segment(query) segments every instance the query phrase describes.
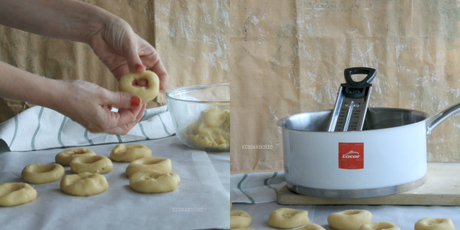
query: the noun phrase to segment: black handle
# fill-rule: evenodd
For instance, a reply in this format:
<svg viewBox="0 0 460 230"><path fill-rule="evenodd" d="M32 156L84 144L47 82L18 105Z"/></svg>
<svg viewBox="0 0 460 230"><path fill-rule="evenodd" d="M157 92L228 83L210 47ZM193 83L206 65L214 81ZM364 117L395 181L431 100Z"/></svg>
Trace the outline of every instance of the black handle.
<svg viewBox="0 0 460 230"><path fill-rule="evenodd" d="M348 84L352 86L365 86L370 84L370 83L374 78L376 74L376 70L371 68L363 67L351 67L353 68L348 68L344 70L345 79ZM367 74L367 75L362 81L356 82L350 76L354 74Z"/></svg>

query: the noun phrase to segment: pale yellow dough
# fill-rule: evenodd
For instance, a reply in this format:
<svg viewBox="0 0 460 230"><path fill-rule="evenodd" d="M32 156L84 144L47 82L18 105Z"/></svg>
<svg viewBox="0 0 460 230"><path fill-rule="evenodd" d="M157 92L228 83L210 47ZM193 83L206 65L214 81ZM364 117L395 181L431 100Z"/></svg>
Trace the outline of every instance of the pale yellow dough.
<svg viewBox="0 0 460 230"><path fill-rule="evenodd" d="M371 222L372 218L372 214L369 211L365 210L347 210L335 213L329 215L327 219L328 224L334 229L339 230L355 230L359 229L361 225L367 224Z"/></svg>
<svg viewBox="0 0 460 230"><path fill-rule="evenodd" d="M107 173L111 171L113 167L112 161L108 158L104 156L100 155L96 155L94 156L85 156L75 157L70 163L70 167L72 172L75 173L79 173L86 172L103 174Z"/></svg>
<svg viewBox="0 0 460 230"><path fill-rule="evenodd" d="M119 90L125 92L135 95L139 96L144 104L156 98L159 92L159 77L153 72L147 70L142 73L130 73L123 75L119 82ZM148 88L145 87L133 86L133 80L144 79L148 81Z"/></svg>
<svg viewBox="0 0 460 230"><path fill-rule="evenodd" d="M375 223L370 223L362 225L358 230L399 230L401 229L392 223L386 222L373 222Z"/></svg>
<svg viewBox="0 0 460 230"><path fill-rule="evenodd" d="M172 166L171 160L166 158L159 158L152 157L148 158L141 158L131 162L126 169L126 173L128 177L139 171L149 170L153 170L162 173L167 173L171 172Z"/></svg>
<svg viewBox="0 0 460 230"><path fill-rule="evenodd" d="M38 164L31 164L26 166L21 173L22 177L26 182L34 184L40 184L52 182L60 179L65 173L64 167L59 164L40 164L36 163Z"/></svg>
<svg viewBox="0 0 460 230"><path fill-rule="evenodd" d="M322 226L315 224L309 224L304 227L296 229L297 230L325 230Z"/></svg>
<svg viewBox="0 0 460 230"><path fill-rule="evenodd" d="M36 190L28 184L26 183L5 183L0 185L0 206L8 207L13 206L24 204L30 202L36 198L37 194Z"/></svg>
<svg viewBox="0 0 460 230"><path fill-rule="evenodd" d="M102 193L108 188L108 184L106 179L103 175L99 174L95 174L87 172L77 174L69 175L64 176L60 183L60 187L63 192L70 195L79 196L90 196Z"/></svg>
<svg viewBox="0 0 460 230"><path fill-rule="evenodd" d="M230 210L230 229L245 228L246 228L250 225L252 221L252 217L246 212L242 210Z"/></svg>
<svg viewBox="0 0 460 230"><path fill-rule="evenodd" d="M114 161L121 162L131 162L138 159L142 158L151 157L152 153L150 149L147 147L143 145L139 144L131 144L127 145L121 144L117 144L112 150L110 154L110 158Z"/></svg>
<svg viewBox="0 0 460 230"><path fill-rule="evenodd" d="M180 178L178 174L174 173L162 173L151 170L145 171L140 171L134 174L130 178L130 185L133 190L142 193L162 193L171 192L175 190L180 183Z"/></svg>
<svg viewBox="0 0 460 230"><path fill-rule="evenodd" d="M415 230L455 230L454 224L453 223L450 219L444 218L434 218L426 217L416 222L414 229Z"/></svg>
<svg viewBox="0 0 460 230"><path fill-rule="evenodd" d="M63 151L59 153L55 156L55 162L62 165L63 166L69 166L70 163L73 158L79 156L87 156L96 155L95 152L90 149L84 148L75 148L73 149L68 149Z"/></svg>
<svg viewBox="0 0 460 230"><path fill-rule="evenodd" d="M222 110L215 106L202 111L199 120L196 122L191 124L184 129L181 134L183 139L191 145L196 147L205 148L221 149L224 150L230 147L230 110Z"/></svg>
<svg viewBox="0 0 460 230"><path fill-rule="evenodd" d="M271 213L268 219L268 225L275 228L286 229L299 227L310 223L309 217L308 216L308 212L304 210L300 210L288 208L279 208Z"/></svg>

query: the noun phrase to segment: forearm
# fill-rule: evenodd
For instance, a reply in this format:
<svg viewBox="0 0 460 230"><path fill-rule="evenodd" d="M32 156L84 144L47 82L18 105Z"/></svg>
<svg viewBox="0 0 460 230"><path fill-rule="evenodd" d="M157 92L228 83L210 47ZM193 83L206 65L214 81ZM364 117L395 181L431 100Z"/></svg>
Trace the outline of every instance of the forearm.
<svg viewBox="0 0 460 230"><path fill-rule="evenodd" d="M106 20L117 17L98 7L85 3L73 0L0 0L0 24L34 33L45 36L87 43L89 38L103 28Z"/></svg>

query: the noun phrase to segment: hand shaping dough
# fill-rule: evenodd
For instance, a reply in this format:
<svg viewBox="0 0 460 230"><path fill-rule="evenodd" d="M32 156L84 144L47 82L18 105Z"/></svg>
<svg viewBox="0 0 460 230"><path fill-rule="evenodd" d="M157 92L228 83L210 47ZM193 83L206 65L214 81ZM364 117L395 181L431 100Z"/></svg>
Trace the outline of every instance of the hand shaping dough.
<svg viewBox="0 0 460 230"><path fill-rule="evenodd" d="M287 229L288 228L294 228L302 226L310 223L309 217L308 216L308 212L304 210L300 210L288 208L279 208L271 213L268 219L268 225L275 228Z"/></svg>
<svg viewBox="0 0 460 230"><path fill-rule="evenodd" d="M23 170L21 175L26 182L36 184L41 184L55 181L60 179L65 173L64 167L59 164L47 164L41 165L43 164L31 164L26 166Z"/></svg>
<svg viewBox="0 0 460 230"><path fill-rule="evenodd" d="M187 126L181 133L183 139L193 146L204 148L227 149L230 145L230 110L222 110L215 106L201 112L201 115L198 121Z"/></svg>
<svg viewBox="0 0 460 230"><path fill-rule="evenodd" d="M426 217L416 222L414 229L415 230L455 230L454 224L453 223L450 219L444 218L434 218Z"/></svg>
<svg viewBox="0 0 460 230"><path fill-rule="evenodd" d="M85 156L75 157L70 163L70 167L73 173L79 173L86 172L103 174L107 173L111 171L113 167L112 161L108 158L104 156L100 155L97 155L93 156Z"/></svg>
<svg viewBox="0 0 460 230"><path fill-rule="evenodd" d="M393 224L388 222L373 222L375 223L370 223L362 225L358 230L400 230L400 228Z"/></svg>
<svg viewBox="0 0 460 230"><path fill-rule="evenodd" d="M95 152L89 149L83 148L73 148L75 149L70 149L63 151L59 153L55 156L55 162L62 165L63 166L69 166L70 163L73 158L79 156L87 156L96 155Z"/></svg>
<svg viewBox="0 0 460 230"><path fill-rule="evenodd" d="M126 74L120 79L119 84L119 90L125 92L135 95L139 96L144 104L156 98L159 92L159 80L158 76L154 73L148 70L147 70L142 73L130 73ZM133 85L133 80L144 79L148 81L148 87L143 87Z"/></svg>
<svg viewBox="0 0 460 230"><path fill-rule="evenodd" d="M304 227L297 229L295 230L325 230L322 226L315 224L309 224Z"/></svg>
<svg viewBox="0 0 460 230"><path fill-rule="evenodd" d="M70 195L79 196L90 196L98 194L104 192L108 188L108 184L106 179L103 175L91 173L87 172L77 174L69 175L64 176L60 183L60 187L62 191Z"/></svg>
<svg viewBox="0 0 460 230"><path fill-rule="evenodd" d="M146 171L140 171L134 174L130 178L130 185L133 190L138 192L145 193L160 193L171 192L175 190L180 183L180 178L178 174L174 173L162 173L151 170Z"/></svg>
<svg viewBox="0 0 460 230"><path fill-rule="evenodd" d="M117 144L112 150L110 154L110 158L114 161L121 162L131 162L138 159L142 158L151 157L152 153L150 149L147 147L143 145L139 144L131 144L127 145L121 144Z"/></svg>
<svg viewBox="0 0 460 230"><path fill-rule="evenodd" d="M141 158L131 162L126 169L126 173L128 177L139 171L149 170L153 170L162 173L167 173L171 172L172 166L171 161L170 159L160 158L150 157L152 158Z"/></svg>
<svg viewBox="0 0 460 230"><path fill-rule="evenodd" d="M327 221L330 226L334 229L339 230L356 230L360 228L360 226L371 222L372 218L372 214L369 211L365 210L346 210L340 212L334 213L328 216Z"/></svg>
<svg viewBox="0 0 460 230"><path fill-rule="evenodd" d="M7 207L19 205L24 204L30 202L36 198L37 194L36 190L28 184L26 183L5 183L0 185L0 206L4 206Z"/></svg>
<svg viewBox="0 0 460 230"><path fill-rule="evenodd" d="M252 220L251 216L246 212L242 210L231 210L230 213L230 229L241 228L246 228L251 224Z"/></svg>

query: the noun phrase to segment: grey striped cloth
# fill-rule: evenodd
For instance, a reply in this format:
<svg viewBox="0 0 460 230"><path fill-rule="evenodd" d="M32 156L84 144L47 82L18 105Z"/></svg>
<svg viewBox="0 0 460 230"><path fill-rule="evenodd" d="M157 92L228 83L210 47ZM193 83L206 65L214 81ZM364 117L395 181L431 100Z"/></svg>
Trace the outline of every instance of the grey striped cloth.
<svg viewBox="0 0 460 230"><path fill-rule="evenodd" d="M101 133L91 133L82 126L63 115L53 110L39 106L35 106L26 110L14 117L0 124L0 139L6 143L11 151L25 151L78 146L84 146L109 143L118 143L162 138L173 135L175 131L172 120L166 106L159 107L145 110L144 116L138 124L126 135L112 135Z"/></svg>
<svg viewBox="0 0 460 230"><path fill-rule="evenodd" d="M285 184L284 171L277 172L267 172L259 173L241 174L237 174L231 175L231 203L250 203L252 204L261 203L275 202L277 199L277 193Z"/></svg>

